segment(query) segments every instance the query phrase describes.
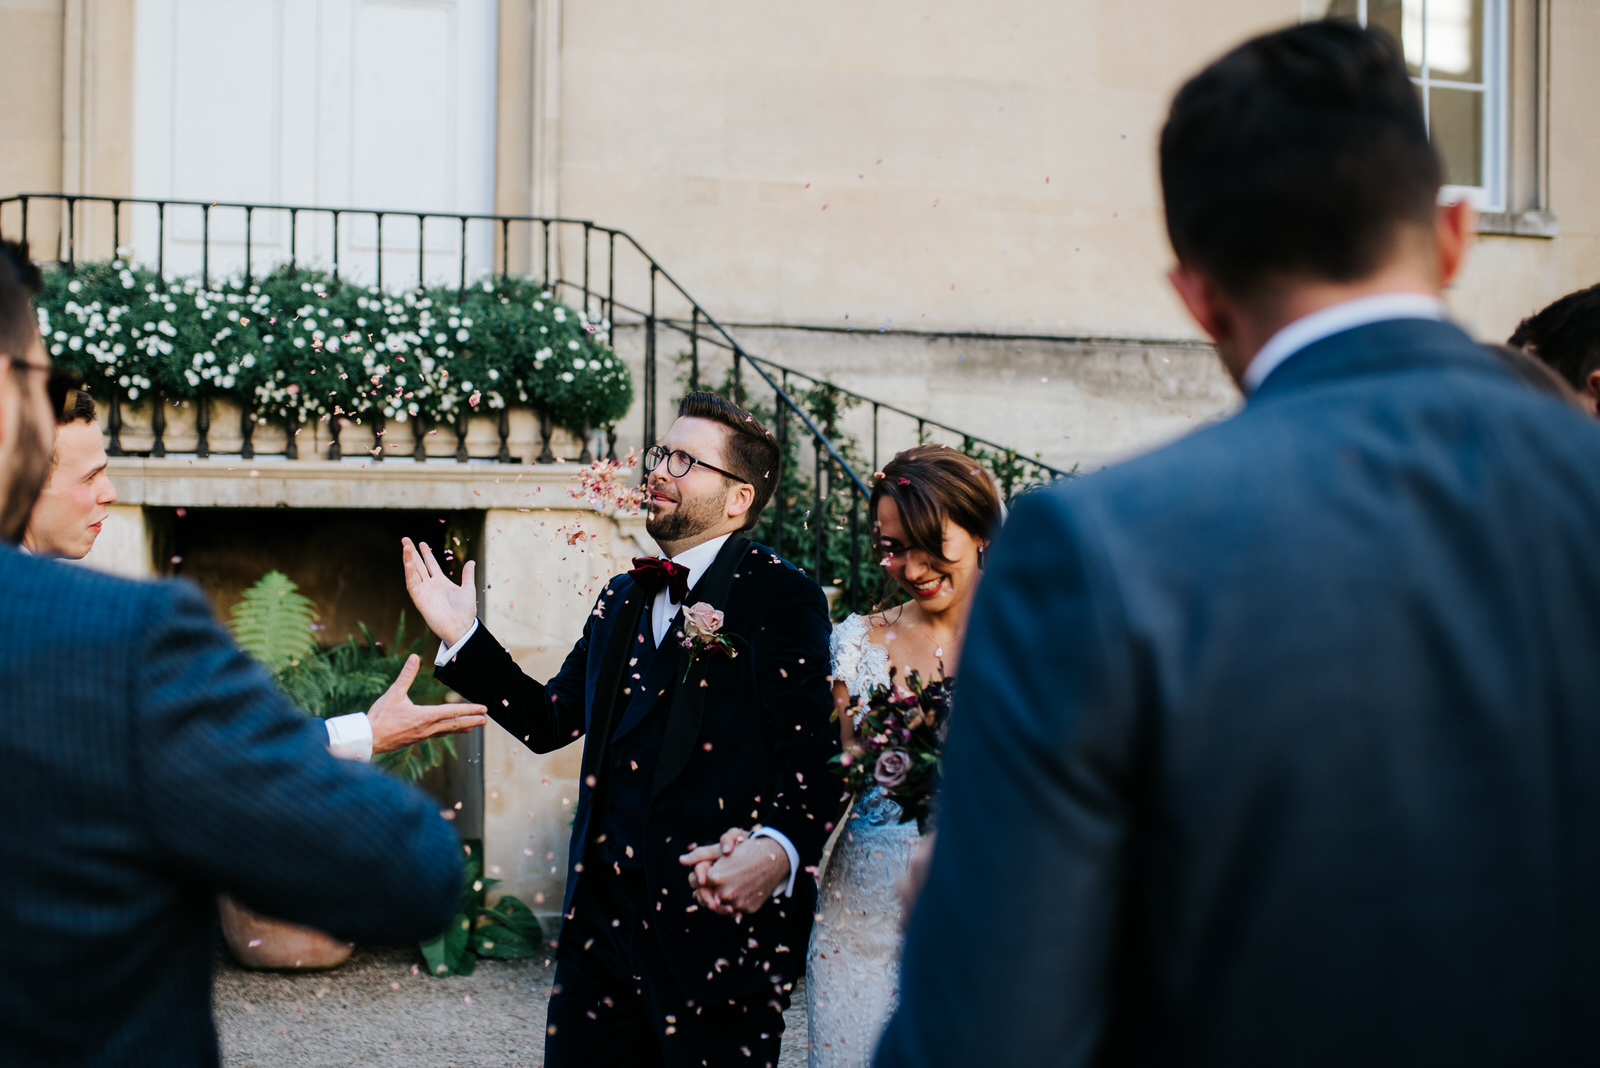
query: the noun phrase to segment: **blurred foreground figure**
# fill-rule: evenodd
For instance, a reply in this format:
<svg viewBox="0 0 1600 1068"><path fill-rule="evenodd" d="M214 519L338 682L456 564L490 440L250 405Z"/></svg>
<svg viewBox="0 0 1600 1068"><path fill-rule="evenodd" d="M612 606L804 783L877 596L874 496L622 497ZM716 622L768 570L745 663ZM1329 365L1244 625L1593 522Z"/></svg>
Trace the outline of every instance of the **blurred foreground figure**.
<svg viewBox="0 0 1600 1068"><path fill-rule="evenodd" d="M81 560L92 548L118 495L107 473L108 460L93 400L83 390L65 390L62 404L55 406L56 427L48 474L32 510L21 544L31 553Z"/></svg>
<svg viewBox="0 0 1600 1068"><path fill-rule="evenodd" d="M1600 416L1600 284L1563 296L1536 314L1522 321L1507 343L1543 361L1580 395L1586 411Z"/></svg>
<svg viewBox="0 0 1600 1068"><path fill-rule="evenodd" d="M1465 206L1436 207L1440 174L1402 58L1389 38L1327 22L1257 38L1216 62L1179 91L1161 139L1161 174L1178 291L1249 398L1239 416L1127 465L1024 500L999 538L969 626L931 875L909 926L901 1006L879 1048L878 1065L1455 1066L1600 1064L1600 711L1593 688L1600 648L1600 564L1591 549L1600 521L1600 430L1557 399L1525 388L1493 354L1444 321L1437 295L1458 269L1472 223Z"/></svg>
<svg viewBox="0 0 1600 1068"><path fill-rule="evenodd" d="M54 419L45 385L50 369L29 302L40 281L22 246L0 241L0 540L0 810L6 814L0 829L0 1064L26 1066L205 1066L220 1062L210 1008L218 893L224 891L263 912L357 941L403 943L437 935L455 912L461 888L456 836L424 795L363 764L333 757L322 723L299 714L214 622L202 596L188 584L130 582L21 553L14 546L49 470Z"/></svg>

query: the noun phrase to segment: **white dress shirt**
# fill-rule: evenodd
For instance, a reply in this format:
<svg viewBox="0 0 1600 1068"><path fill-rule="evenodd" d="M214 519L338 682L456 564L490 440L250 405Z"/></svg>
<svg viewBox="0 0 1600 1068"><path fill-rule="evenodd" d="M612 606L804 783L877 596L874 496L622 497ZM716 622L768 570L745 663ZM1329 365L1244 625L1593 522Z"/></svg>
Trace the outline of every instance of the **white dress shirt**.
<svg viewBox="0 0 1600 1068"><path fill-rule="evenodd" d="M369 761L373 754L373 736L367 713L357 712L324 720L328 731L330 752L337 757L365 761Z"/></svg>
<svg viewBox="0 0 1600 1068"><path fill-rule="evenodd" d="M1241 379L1241 388L1246 395L1253 394L1273 371L1287 359L1316 342L1348 330L1378 322L1407 319L1444 320L1447 310L1439 299L1419 293L1395 292L1356 298L1323 308L1295 320L1283 327L1264 344L1247 367Z"/></svg>
<svg viewBox="0 0 1600 1068"><path fill-rule="evenodd" d="M691 590L713 563L730 536L725 534L694 546L670 558L671 562L689 568L688 585ZM656 593L651 605L651 627L654 640L658 648L670 629L682 606L671 598L669 584ZM792 896L799 865L798 851L782 832L766 827L759 827L752 832L751 837L769 837L782 848L789 862L789 873L786 886L779 891L780 896ZM463 636L455 643L447 647L442 643L435 660L436 667L449 663L477 630L479 622L475 619Z"/></svg>

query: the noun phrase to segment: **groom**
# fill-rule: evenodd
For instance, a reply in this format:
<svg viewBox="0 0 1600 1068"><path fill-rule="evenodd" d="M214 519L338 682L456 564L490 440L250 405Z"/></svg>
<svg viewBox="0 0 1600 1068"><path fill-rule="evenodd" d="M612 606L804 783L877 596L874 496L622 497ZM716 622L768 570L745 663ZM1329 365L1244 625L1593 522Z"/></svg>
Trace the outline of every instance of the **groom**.
<svg viewBox="0 0 1600 1068"><path fill-rule="evenodd" d="M585 743L546 1042L547 1065L776 1065L788 994L802 969L816 888L804 869L817 863L837 810L839 790L826 765L838 743L831 725L827 604L817 584L741 533L753 526L778 481L779 449L772 434L743 409L711 393L691 393L665 439L646 453L648 529L667 559L646 558L608 583L559 673L544 685L526 676L478 620L471 562L457 585L444 576L426 545L403 544L408 590L431 629L444 643L437 678L488 707L498 723L536 752L550 752L583 735ZM720 659L684 648L684 609L703 603L721 611L734 655Z"/></svg>

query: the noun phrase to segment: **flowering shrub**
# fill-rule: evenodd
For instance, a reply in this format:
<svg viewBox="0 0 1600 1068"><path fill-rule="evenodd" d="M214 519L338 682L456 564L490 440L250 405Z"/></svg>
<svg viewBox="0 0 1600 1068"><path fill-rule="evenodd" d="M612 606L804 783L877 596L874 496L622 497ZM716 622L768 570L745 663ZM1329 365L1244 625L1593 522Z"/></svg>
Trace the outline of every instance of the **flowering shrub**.
<svg viewBox="0 0 1600 1068"><path fill-rule="evenodd" d="M195 279L162 280L155 272L118 260L50 272L37 303L42 333L56 363L81 372L95 394L136 401L149 391L174 399L229 396L258 419L295 427L308 421L375 414L400 422L419 416L453 424L461 414L524 405L548 414L555 424L576 433L615 424L632 405L632 376L609 346L610 325L564 305L531 280L491 277L459 293L453 288L416 289L397 294L334 280L320 271L282 267L246 286L238 277L203 287Z"/></svg>

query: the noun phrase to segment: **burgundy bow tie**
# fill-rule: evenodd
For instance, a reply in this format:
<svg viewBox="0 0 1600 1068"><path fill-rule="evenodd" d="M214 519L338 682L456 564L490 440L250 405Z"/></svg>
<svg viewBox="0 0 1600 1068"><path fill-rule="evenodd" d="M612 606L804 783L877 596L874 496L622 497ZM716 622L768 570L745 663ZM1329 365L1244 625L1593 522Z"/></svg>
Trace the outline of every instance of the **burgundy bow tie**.
<svg viewBox="0 0 1600 1068"><path fill-rule="evenodd" d="M675 603L682 603L687 595L690 569L662 558L654 557L633 558L634 567L627 573L652 597L664 587L668 589L670 599Z"/></svg>

